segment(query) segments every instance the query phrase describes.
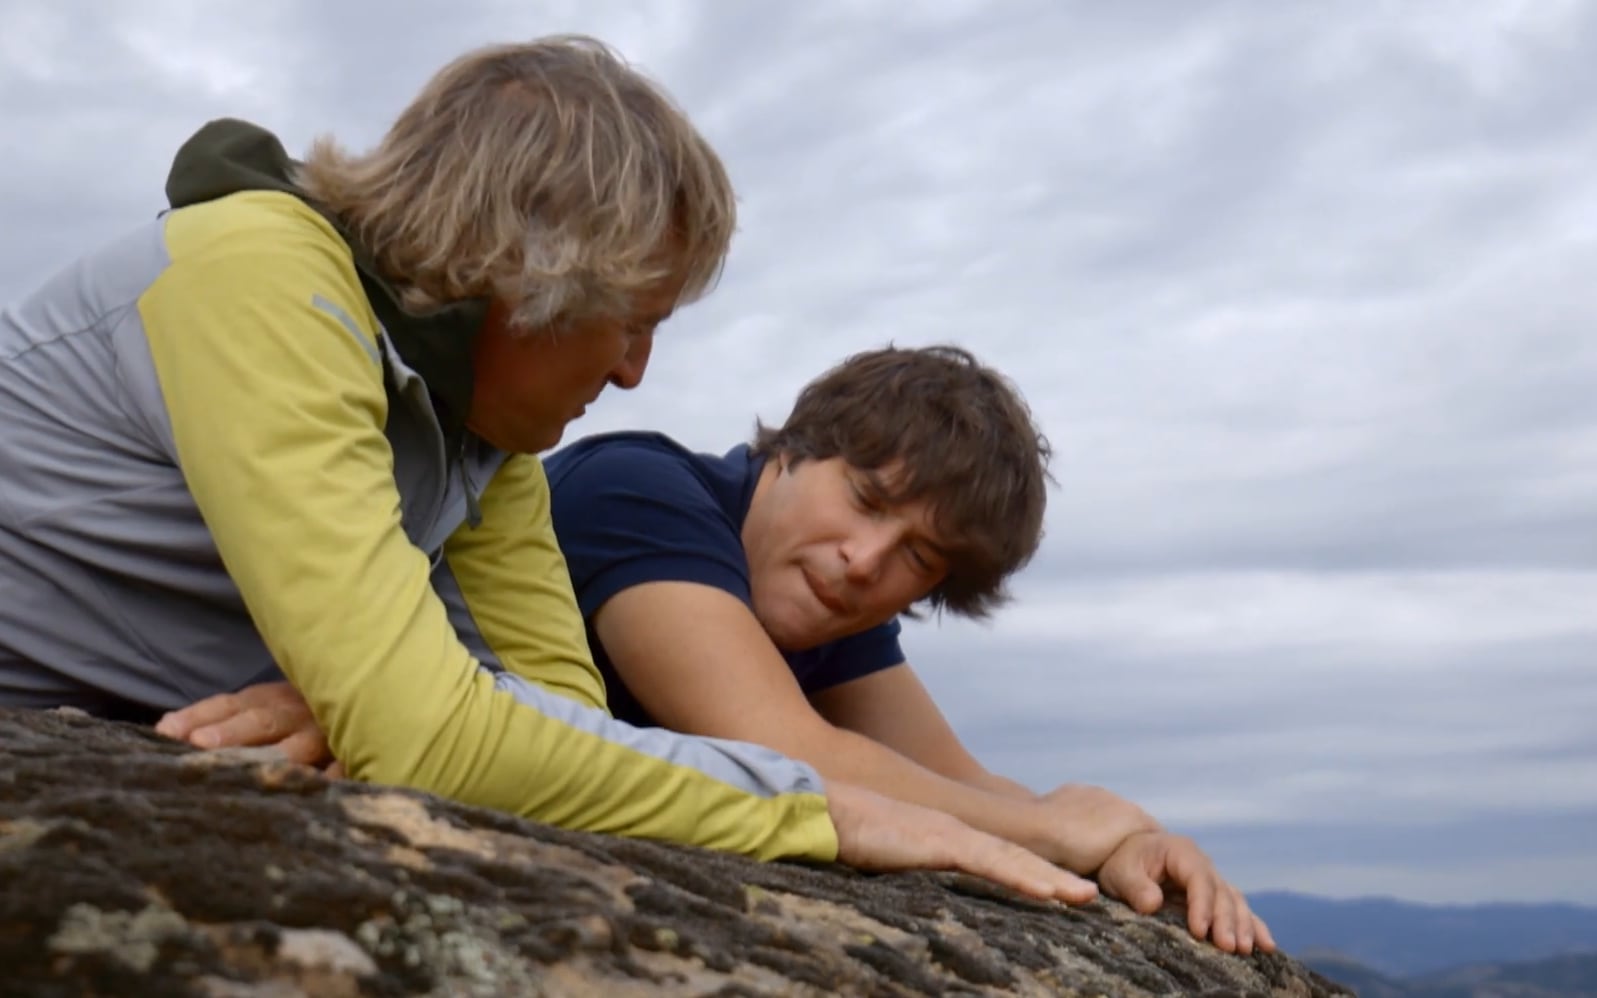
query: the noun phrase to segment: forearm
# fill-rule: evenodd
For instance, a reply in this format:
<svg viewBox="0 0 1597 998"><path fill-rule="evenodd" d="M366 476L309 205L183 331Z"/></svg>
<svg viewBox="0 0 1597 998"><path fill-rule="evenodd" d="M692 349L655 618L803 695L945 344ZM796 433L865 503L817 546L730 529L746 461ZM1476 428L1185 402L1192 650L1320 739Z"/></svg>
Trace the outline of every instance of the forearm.
<svg viewBox="0 0 1597 998"><path fill-rule="evenodd" d="M1036 801L1040 796L1020 783L978 767L978 770L960 780L965 784L1009 799L1023 801Z"/></svg>
<svg viewBox="0 0 1597 998"><path fill-rule="evenodd" d="M871 738L821 722L809 730L782 738L765 737L767 745L814 765L824 779L847 782L893 798L945 812L977 828L1048 855L1055 853L1034 794L1021 798L941 776Z"/></svg>
<svg viewBox="0 0 1597 998"><path fill-rule="evenodd" d="M813 764L825 779L846 781L895 798L948 813L980 829L1025 846L1080 874L1092 874L1124 840L1135 833L1158 830L1159 824L1138 806L1102 788L1071 784L1044 795L1035 794L1018 783L985 771L962 781L943 776L868 737L826 724L796 731L785 741L766 739L772 746Z"/></svg>
<svg viewBox="0 0 1597 998"><path fill-rule="evenodd" d="M1162 825L1138 805L1103 788L1080 784L1068 784L1045 794L1037 794L1021 784L975 765L974 771L960 779L963 783L1009 799L1028 802L1044 802L1074 818L1082 828L1092 829L1090 834L1077 835L1076 845L1079 850L1074 871L1084 873L1097 870L1117 846L1134 834L1163 831Z"/></svg>
<svg viewBox="0 0 1597 998"><path fill-rule="evenodd" d="M822 788L811 768L758 745L720 739L687 737L661 729L634 728L603 713L510 674L479 672L477 680L495 691L489 712L480 722L461 726L486 737L472 740L470 753L480 764L470 775L471 792L452 795L562 826L705 846L767 859L784 858L834 859L837 845Z"/></svg>
<svg viewBox="0 0 1597 998"><path fill-rule="evenodd" d="M334 667L309 655L285 656L285 674L301 690L351 775L367 781L417 787L455 799L567 827L720 848L766 859L797 857L827 860L835 856L836 842L819 785L811 771L764 749L633 728L615 720L596 705L553 693L512 673L481 671L448 625L442 605L426 580L426 561L395 531L382 535L388 556L363 558L359 563L380 567L366 578L340 577L331 565L322 574L338 588L320 595L330 604L339 590L356 594L376 585L379 597L351 600L356 606L389 610L394 616L374 618L356 633L390 635L393 641L345 643ZM529 590L525 613L578 618L570 601ZM539 671L555 679L561 670L582 672L576 662L550 662Z"/></svg>
<svg viewBox="0 0 1597 998"><path fill-rule="evenodd" d="M863 738L930 773L960 783L978 795L984 815L973 822L1054 858L1068 855L1070 868L1078 873L1096 869L1130 834L1158 829L1157 823L1135 806L1101 788L1071 784L1040 795L1017 782L988 771L962 743L907 663L901 664L822 691L810 698L821 720ZM1043 845L1034 847L1031 840L991 824L1016 811L1030 815L1019 835L1041 838ZM811 723L764 723L759 730L784 732L791 739L817 730ZM939 786L924 788L921 800L931 800L947 788ZM862 748L852 756L862 766L870 749ZM895 788L907 779L896 772L888 776ZM816 752L810 757L817 760L834 753ZM831 733L821 730L819 737L830 739ZM1001 811L986 810L995 803Z"/></svg>
<svg viewBox="0 0 1597 998"><path fill-rule="evenodd" d="M340 654L319 656L285 627L270 632L267 641L296 654L283 654L284 672L305 697L337 757L358 780L409 787L567 827L720 848L766 859L785 857L831 859L837 847L819 786L802 768L763 750L630 728L595 708L529 685L507 697L506 684L521 678L479 670L447 626L444 612L426 585L426 563L396 536L388 539L391 555L361 560L381 568L360 579L325 570L329 590L304 593L332 606L338 592L377 592L379 597L348 600L351 626L324 634L322 643ZM275 559L256 559L255 570L273 590L287 588L287 573ZM336 641L348 633L381 634L390 640ZM287 538L273 536L273 549L287 549ZM364 616L365 609L388 611L392 616Z"/></svg>

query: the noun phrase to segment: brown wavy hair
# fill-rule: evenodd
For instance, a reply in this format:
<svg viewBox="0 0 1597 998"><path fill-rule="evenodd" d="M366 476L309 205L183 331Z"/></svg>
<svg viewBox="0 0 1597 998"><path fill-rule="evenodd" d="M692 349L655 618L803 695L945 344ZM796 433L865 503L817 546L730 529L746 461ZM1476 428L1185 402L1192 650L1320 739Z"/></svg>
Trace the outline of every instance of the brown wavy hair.
<svg viewBox="0 0 1597 998"><path fill-rule="evenodd" d="M837 457L861 470L894 472L882 477L890 492L881 498L890 504L926 500L940 541L950 552L948 576L927 598L933 608L980 619L1009 599L1005 581L1030 561L1042 539L1052 449L1013 383L963 349L949 345L910 349L890 347L854 355L804 387L784 425L774 429L757 422L753 453L768 458L781 457L791 463Z"/></svg>

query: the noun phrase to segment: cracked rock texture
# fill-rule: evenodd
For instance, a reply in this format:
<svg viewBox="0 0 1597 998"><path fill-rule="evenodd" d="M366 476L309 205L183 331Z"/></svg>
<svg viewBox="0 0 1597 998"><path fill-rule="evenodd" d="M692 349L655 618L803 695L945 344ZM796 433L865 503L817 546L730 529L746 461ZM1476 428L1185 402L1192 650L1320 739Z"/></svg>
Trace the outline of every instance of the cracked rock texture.
<svg viewBox="0 0 1597 998"><path fill-rule="evenodd" d="M1175 910L1149 919L1108 901L1077 909L1034 903L972 879L947 874L861 875L840 867L764 864L700 850L559 830L420 794L325 779L257 752L197 753L140 728L63 712L0 711L0 995L366 996L371 995L872 995L1317 996L1349 993L1280 955L1230 956L1188 937Z"/></svg>

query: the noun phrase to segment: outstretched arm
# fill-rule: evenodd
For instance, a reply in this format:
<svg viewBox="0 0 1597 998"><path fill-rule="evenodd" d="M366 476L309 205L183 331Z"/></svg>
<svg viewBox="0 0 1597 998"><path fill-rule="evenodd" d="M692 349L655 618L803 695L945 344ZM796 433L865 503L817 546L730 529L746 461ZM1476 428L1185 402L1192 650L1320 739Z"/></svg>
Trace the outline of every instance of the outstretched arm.
<svg viewBox="0 0 1597 998"><path fill-rule="evenodd" d="M1066 784L1040 797L1077 815L1081 822L1131 831L1112 850L1096 873L1106 890L1145 913L1163 906L1166 889L1178 888L1185 894L1189 926L1197 938L1212 937L1219 947L1229 950L1274 949L1268 927L1252 914L1242 893L1224 880L1192 839L1167 833L1139 807L1107 790L1090 785ZM820 713L833 723L884 743L924 766L956 781L1022 800L1039 799L1026 787L986 770L965 747L924 686L906 663L825 690L811 697Z"/></svg>
<svg viewBox="0 0 1597 998"><path fill-rule="evenodd" d="M965 747L923 684L908 664L904 663L823 690L809 697L819 714L835 726L861 734L896 751L928 769L950 779L1017 800L1035 800L1038 795L1022 784L987 770Z"/></svg>
<svg viewBox="0 0 1597 998"><path fill-rule="evenodd" d="M968 751L908 663L901 664L824 690L811 698L818 712L834 725L865 735L935 772L969 786L1021 801L1043 802L1056 811L1072 814L1078 827L1096 830L1090 837L1112 850L1126 837L1136 833L1161 831L1159 823L1139 806L1104 788L1085 784L1066 784L1040 795L1021 784L989 771Z"/></svg>
<svg viewBox="0 0 1597 998"><path fill-rule="evenodd" d="M746 604L718 588L686 582L652 582L623 590L604 604L593 619L596 633L632 694L663 724L690 732L760 741L815 765L827 779L847 781L941 812L1033 850L1079 873L1113 873L1104 886L1148 911L1164 903L1163 886L1187 889L1193 933L1231 951L1273 947L1266 927L1251 914L1241 894L1219 877L1211 861L1189 840L1167 834L1142 809L1099 787L1068 785L1041 796L986 772L963 746L907 665L885 670L883 681L855 680L853 693L824 699L839 719L861 725L870 735L835 724L807 701L780 655ZM904 692L911 707L858 694Z"/></svg>
<svg viewBox="0 0 1597 998"><path fill-rule="evenodd" d="M1084 817L1037 797L1018 798L971 786L925 765L882 742L827 721L807 700L786 664L747 605L719 588L688 582L652 582L630 587L611 597L593 617L595 631L623 682L649 713L667 727L702 735L757 741L815 765L825 778L849 782L948 814L1028 848L1078 873L1092 873L1126 836L1155 826L1140 813L1121 815L1127 823L1108 822L1099 813ZM961 751L938 756L940 766L975 766L957 758ZM899 730L899 740L920 743L915 734Z"/></svg>
<svg viewBox="0 0 1597 998"><path fill-rule="evenodd" d="M694 843L764 857L833 858L839 848L819 781L811 768L754 747L657 734L645 739L597 709L546 692L520 703L475 662L450 625L445 607L430 584L430 564L401 528L392 453L383 432L388 408L377 328L344 245L315 212L285 195L250 195L204 211L174 211L165 227L173 264L137 303L152 361L166 403L174 457L220 556L270 654L305 699L339 760L359 779L429 790L451 798L573 827ZM567 582L563 592L531 591L523 612L582 626ZM714 810L722 820L701 823L697 816Z"/></svg>

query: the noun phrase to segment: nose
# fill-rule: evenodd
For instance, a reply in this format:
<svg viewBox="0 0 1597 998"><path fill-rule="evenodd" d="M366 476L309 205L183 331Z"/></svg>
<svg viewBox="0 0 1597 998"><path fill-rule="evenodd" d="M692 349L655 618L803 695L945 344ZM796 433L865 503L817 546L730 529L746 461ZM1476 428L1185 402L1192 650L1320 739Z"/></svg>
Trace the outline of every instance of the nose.
<svg viewBox="0 0 1597 998"><path fill-rule="evenodd" d="M866 586L873 584L880 578L883 566L896 541L884 525L871 524L861 526L841 546L845 578L852 584Z"/></svg>
<svg viewBox="0 0 1597 998"><path fill-rule="evenodd" d="M624 390L630 390L639 386L643 379L652 352L653 330L629 336L626 352L610 374L610 383Z"/></svg>

